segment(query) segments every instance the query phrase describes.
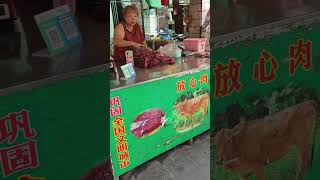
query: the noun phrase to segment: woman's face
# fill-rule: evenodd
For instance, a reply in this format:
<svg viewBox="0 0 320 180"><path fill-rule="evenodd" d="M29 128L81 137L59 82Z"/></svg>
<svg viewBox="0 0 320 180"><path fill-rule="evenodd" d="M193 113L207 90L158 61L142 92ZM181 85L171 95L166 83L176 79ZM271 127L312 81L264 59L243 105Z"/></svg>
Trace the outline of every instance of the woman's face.
<svg viewBox="0 0 320 180"><path fill-rule="evenodd" d="M137 15L134 11L130 11L123 17L125 18L125 22L129 25L134 26L137 22Z"/></svg>

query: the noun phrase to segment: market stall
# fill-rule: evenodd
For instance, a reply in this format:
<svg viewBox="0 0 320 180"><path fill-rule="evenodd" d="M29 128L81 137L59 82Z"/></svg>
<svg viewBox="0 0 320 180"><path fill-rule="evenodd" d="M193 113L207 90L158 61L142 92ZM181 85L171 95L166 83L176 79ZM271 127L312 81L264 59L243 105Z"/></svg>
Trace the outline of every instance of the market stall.
<svg viewBox="0 0 320 180"><path fill-rule="evenodd" d="M210 117L208 113L210 108L209 101L209 91L210 93L209 80L210 75L209 68L209 58L203 58L189 57L179 59L175 65L167 65L150 69L142 69L136 68L137 75L135 80L116 80L116 78L111 79L110 106L110 120L111 154L115 176L119 176L128 171L180 144L206 131L210 128ZM121 148L124 148L126 156L122 156ZM122 140L126 143L119 146Z"/></svg>
<svg viewBox="0 0 320 180"><path fill-rule="evenodd" d="M213 80L211 85L214 108L211 113L213 121L211 125L212 134L211 141L211 179L270 179L274 180L299 179L319 179L319 159L320 155L319 144L319 103L320 97L319 74L319 64L318 59L320 54L319 47L320 17L318 1L284 1L279 5L278 1L255 3L247 0L245 4L230 4L224 7L232 14L221 24L217 24L212 28L217 29L219 35L212 39L212 49L213 55L211 61ZM238 13L238 18L230 22L233 13ZM249 19L239 19L242 13L246 15ZM268 10L262 9L268 6Z"/></svg>
<svg viewBox="0 0 320 180"><path fill-rule="evenodd" d="M125 55L124 61L119 55L114 55L111 68L110 79L110 148L113 171L116 178L126 173L173 148L209 130L210 126L210 117L208 113L210 110L210 88L209 84L210 78L210 70L209 48L205 38L200 39L201 31L201 22L192 35L195 39L175 39L172 32L174 31L167 26L165 32L170 32L167 34L155 33L150 41L145 43L140 41L141 47L131 47L130 44L137 45L138 41L127 38L130 33L130 21L126 23L127 14L124 14L124 21L122 24L127 34L123 35L124 39L119 39L120 34L116 31L119 24L115 25L115 29L114 47L118 45L118 50L114 49L115 53L119 53L119 45L122 49L126 44L129 44L128 48L124 51ZM171 8L165 7L160 10L156 9L144 10L143 17L145 23L153 22L153 17L157 23L155 29L165 24L161 18ZM148 26L144 26L145 32L144 37L150 37L150 30L145 28L153 27L152 23ZM132 15L140 14L129 4ZM147 1L149 6L152 6L151 1ZM137 26L132 27L132 33Z"/></svg>
<svg viewBox="0 0 320 180"><path fill-rule="evenodd" d="M15 32L18 38L15 47L16 53L9 53L1 48L6 48L8 41L1 41L0 78L0 163L0 179L15 179L19 180L38 179L78 179L91 180L103 176L111 179L109 152L108 129L105 123L105 118L108 95L107 71L105 49L105 41L101 37L105 36L106 28L105 22L97 21L82 11L76 11L76 17L81 35L86 41L78 46L55 55L51 55L40 33L33 16L54 9L52 1L13 1L16 9L17 17L9 22L18 24L18 28L10 32ZM91 33L91 28L97 29L95 33ZM69 18L71 13L63 15ZM82 8L79 2L78 7Z"/></svg>

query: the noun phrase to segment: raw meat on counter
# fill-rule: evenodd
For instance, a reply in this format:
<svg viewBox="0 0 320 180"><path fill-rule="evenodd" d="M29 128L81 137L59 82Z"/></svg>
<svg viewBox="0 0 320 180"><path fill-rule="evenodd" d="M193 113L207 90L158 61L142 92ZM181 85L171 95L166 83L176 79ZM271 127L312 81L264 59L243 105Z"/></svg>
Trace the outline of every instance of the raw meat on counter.
<svg viewBox="0 0 320 180"><path fill-rule="evenodd" d="M143 48L139 48L141 49L134 49L134 56L135 66L142 68L151 68L151 67L163 64L175 64L175 59L170 57L167 55L160 52L155 51L151 51L147 49Z"/></svg>

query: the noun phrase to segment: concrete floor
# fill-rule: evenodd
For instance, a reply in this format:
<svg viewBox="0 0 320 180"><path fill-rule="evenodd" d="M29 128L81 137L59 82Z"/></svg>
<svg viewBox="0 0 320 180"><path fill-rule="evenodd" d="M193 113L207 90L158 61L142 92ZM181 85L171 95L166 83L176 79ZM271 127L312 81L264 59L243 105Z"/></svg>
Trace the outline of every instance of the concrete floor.
<svg viewBox="0 0 320 180"><path fill-rule="evenodd" d="M205 132L207 133L202 134L195 138L192 144L185 143L165 153L138 167L132 171L120 177L120 180L198 180L210 180L210 136L209 132Z"/></svg>

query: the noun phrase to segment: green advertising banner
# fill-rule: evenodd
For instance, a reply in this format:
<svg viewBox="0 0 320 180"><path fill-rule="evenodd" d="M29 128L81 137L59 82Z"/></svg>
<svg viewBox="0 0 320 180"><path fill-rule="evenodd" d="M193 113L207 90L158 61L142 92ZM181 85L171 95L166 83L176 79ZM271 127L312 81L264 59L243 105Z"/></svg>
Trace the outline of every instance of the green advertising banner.
<svg viewBox="0 0 320 180"><path fill-rule="evenodd" d="M109 154L108 129L106 125L105 114L107 105L106 97L108 97L106 86L107 86L106 73L98 73L91 75L78 77L37 88L0 97L0 155L1 159L0 164L0 179L17 180L67 180L94 179L94 174L102 174L109 171L106 170L109 158Z"/></svg>
<svg viewBox="0 0 320 180"><path fill-rule="evenodd" d="M320 96L320 46L320 26L318 22L308 26L303 26L257 40L244 40L222 47L213 50L212 69L213 74L212 78L212 100L214 104L213 115L211 146L211 179L216 180L259 179L259 180L268 179L277 180L308 179L312 180L320 178L320 118L319 114Z"/></svg>
<svg viewBox="0 0 320 180"><path fill-rule="evenodd" d="M210 78L209 66L206 67L159 79L120 89L112 90L110 96L110 117L111 157L115 176L119 176L132 169L178 145L210 129L210 116L208 113L210 109L210 96L209 76Z"/></svg>

